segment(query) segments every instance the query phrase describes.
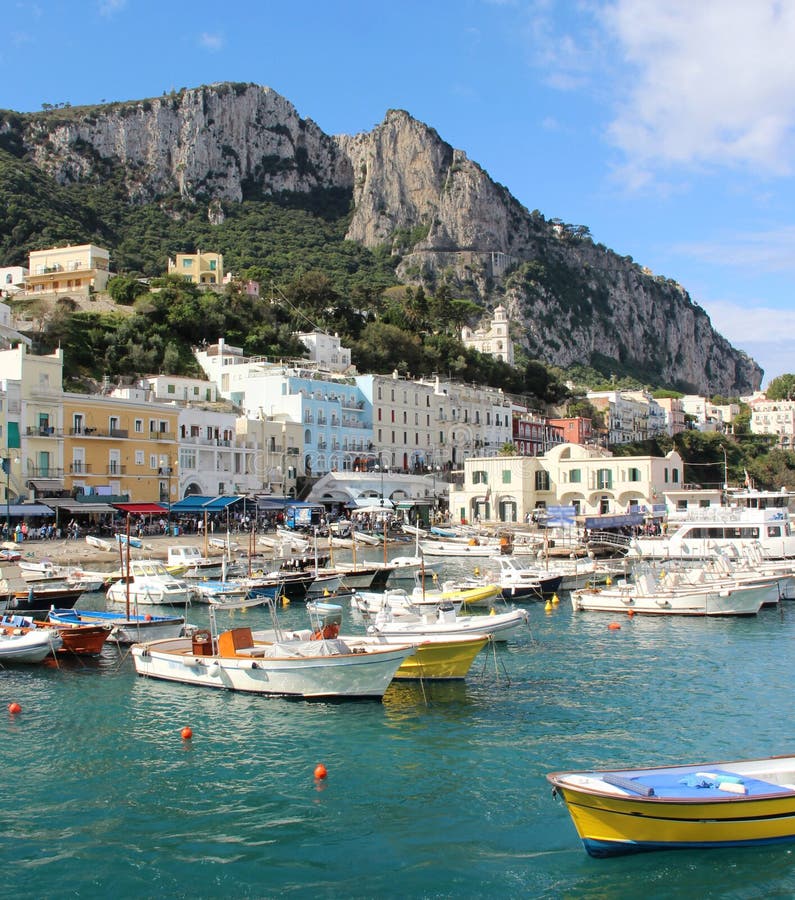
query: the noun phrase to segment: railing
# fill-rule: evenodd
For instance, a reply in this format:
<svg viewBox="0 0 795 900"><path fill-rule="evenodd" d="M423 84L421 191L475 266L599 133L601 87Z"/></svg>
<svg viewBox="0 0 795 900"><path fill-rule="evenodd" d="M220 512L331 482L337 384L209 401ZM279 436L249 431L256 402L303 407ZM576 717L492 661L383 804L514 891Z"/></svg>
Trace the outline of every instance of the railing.
<svg viewBox="0 0 795 900"><path fill-rule="evenodd" d="M45 466L30 466L27 471L26 476L27 479L36 478L49 478L58 479L63 478L64 472L63 468L57 468Z"/></svg>
<svg viewBox="0 0 795 900"><path fill-rule="evenodd" d="M69 429L69 436L82 436L94 438L129 438L129 431L120 429L110 429L106 430L93 427L81 427ZM143 438L143 433L137 436Z"/></svg>
<svg viewBox="0 0 795 900"><path fill-rule="evenodd" d="M92 474L92 465L82 462L72 462L69 467L69 474Z"/></svg>
<svg viewBox="0 0 795 900"><path fill-rule="evenodd" d="M26 426L26 435L38 437L63 437L63 429L56 429L51 426Z"/></svg>

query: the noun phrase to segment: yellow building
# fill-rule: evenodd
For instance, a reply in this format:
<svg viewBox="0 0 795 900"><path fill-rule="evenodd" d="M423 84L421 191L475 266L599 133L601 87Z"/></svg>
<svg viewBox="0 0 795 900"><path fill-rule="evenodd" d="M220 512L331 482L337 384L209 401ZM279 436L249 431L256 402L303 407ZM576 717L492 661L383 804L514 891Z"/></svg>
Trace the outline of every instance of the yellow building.
<svg viewBox="0 0 795 900"><path fill-rule="evenodd" d="M24 279L27 292L81 293L86 295L92 290L101 291L105 289L110 276L110 258L107 250L91 244L86 244L29 252L29 273Z"/></svg>
<svg viewBox="0 0 795 900"><path fill-rule="evenodd" d="M177 456L177 436L178 408L146 402L144 391L128 391L126 396L63 393L64 451L65 488L73 493L128 495L131 502L141 503L152 502L168 505L178 500Z"/></svg>
<svg viewBox="0 0 795 900"><path fill-rule="evenodd" d="M175 260L168 259L168 274L175 274L194 284L221 285L224 277L223 258L222 254L210 252L206 253L199 251L194 254L177 254Z"/></svg>

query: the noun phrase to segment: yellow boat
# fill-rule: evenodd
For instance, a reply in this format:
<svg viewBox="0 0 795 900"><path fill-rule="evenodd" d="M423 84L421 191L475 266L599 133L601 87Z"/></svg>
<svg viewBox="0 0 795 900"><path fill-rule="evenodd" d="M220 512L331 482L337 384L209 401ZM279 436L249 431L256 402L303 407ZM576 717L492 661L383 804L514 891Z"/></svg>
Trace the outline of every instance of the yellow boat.
<svg viewBox="0 0 795 900"><path fill-rule="evenodd" d="M662 767L549 773L547 778L564 800L586 850L591 856L604 857L651 850L717 848L765 845L795 841L795 757L773 757L756 760Z"/></svg>
<svg viewBox="0 0 795 900"><path fill-rule="evenodd" d="M488 642L490 638L486 633L459 637L437 636L424 637L415 644L415 652L404 660L393 677L397 679L449 680L465 678L478 654ZM379 635L355 636L346 635L341 639L353 649L359 647L386 646L403 643L410 639L399 640Z"/></svg>
<svg viewBox="0 0 795 900"><path fill-rule="evenodd" d="M414 587L411 596L412 601L416 603L420 600L425 603L441 602L450 602L464 606L486 606L501 596L501 588L499 584L489 582L477 585L469 584L463 584L452 581L445 581L440 588L425 590L421 587Z"/></svg>

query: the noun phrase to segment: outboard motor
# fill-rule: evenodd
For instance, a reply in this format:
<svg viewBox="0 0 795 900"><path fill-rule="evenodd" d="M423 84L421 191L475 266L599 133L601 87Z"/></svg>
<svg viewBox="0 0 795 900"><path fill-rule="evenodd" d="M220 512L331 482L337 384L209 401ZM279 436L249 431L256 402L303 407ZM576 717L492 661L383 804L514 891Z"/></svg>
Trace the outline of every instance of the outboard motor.
<svg viewBox="0 0 795 900"><path fill-rule="evenodd" d="M455 609L452 603L448 602L444 602L438 606L437 621L441 623L452 623L456 621L456 616Z"/></svg>

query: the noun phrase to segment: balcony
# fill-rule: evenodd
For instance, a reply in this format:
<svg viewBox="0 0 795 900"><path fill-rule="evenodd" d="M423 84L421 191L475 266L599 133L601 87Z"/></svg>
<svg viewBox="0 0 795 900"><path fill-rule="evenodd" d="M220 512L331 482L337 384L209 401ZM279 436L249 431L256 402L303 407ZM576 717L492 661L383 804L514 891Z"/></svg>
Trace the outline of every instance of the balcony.
<svg viewBox="0 0 795 900"><path fill-rule="evenodd" d="M43 478L62 479L64 475L64 470L61 468L57 468L46 466L30 466L27 471L26 476L27 479Z"/></svg>
<svg viewBox="0 0 795 900"><path fill-rule="evenodd" d="M125 429L110 429L106 430L93 427L78 427L69 429L69 436L81 436L95 438L120 438L125 439L129 437L129 431ZM143 438L143 435L138 436Z"/></svg>
<svg viewBox="0 0 795 900"><path fill-rule="evenodd" d="M91 465L81 461L74 461L69 466L69 474L77 475L92 474L92 467Z"/></svg>
<svg viewBox="0 0 795 900"><path fill-rule="evenodd" d="M57 430L52 426L27 426L25 432L27 436L32 437L57 438L63 437L63 430L59 429Z"/></svg>

